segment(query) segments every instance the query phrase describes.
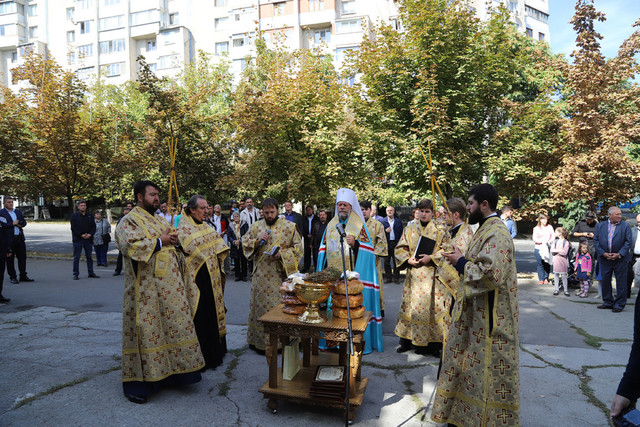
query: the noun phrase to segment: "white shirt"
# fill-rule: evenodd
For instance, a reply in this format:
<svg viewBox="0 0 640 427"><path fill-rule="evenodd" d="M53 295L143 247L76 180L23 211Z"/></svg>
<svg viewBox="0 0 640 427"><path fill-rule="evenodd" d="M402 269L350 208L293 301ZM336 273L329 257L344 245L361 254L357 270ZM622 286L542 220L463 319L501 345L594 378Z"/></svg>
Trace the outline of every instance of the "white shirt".
<svg viewBox="0 0 640 427"><path fill-rule="evenodd" d="M388 217L388 220L390 228L390 240L396 240L394 230L394 225L395 219L393 218L389 219Z"/></svg>
<svg viewBox="0 0 640 427"><path fill-rule="evenodd" d="M7 211L11 217L13 221L16 221L17 219L17 215L15 214L15 210L8 210L7 208ZM20 234L20 228L16 226L14 226L14 235L16 235L16 236Z"/></svg>
<svg viewBox="0 0 640 427"><path fill-rule="evenodd" d="M634 249L634 254L636 255L640 255L640 225L638 228L638 237L636 240L635 246Z"/></svg>
<svg viewBox="0 0 640 427"><path fill-rule="evenodd" d="M216 230L219 235L222 235L221 222L221 216L214 214L212 218L214 226Z"/></svg>
<svg viewBox="0 0 640 427"><path fill-rule="evenodd" d="M311 230L312 222L314 218L314 215L310 215L312 216L307 216L308 225L306 226L308 227L307 231L310 232L307 234L311 234Z"/></svg>

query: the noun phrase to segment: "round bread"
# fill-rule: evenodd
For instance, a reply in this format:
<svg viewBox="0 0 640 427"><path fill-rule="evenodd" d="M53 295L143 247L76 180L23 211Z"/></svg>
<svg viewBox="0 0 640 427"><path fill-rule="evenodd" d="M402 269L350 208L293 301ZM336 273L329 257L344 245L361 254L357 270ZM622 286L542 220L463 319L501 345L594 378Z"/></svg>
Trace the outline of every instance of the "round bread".
<svg viewBox="0 0 640 427"><path fill-rule="evenodd" d="M337 294L333 294L331 299L332 303L332 307L334 305L340 308L346 308L346 295ZM362 293L352 295L354 294L349 294L349 307L353 308L361 306L363 302L363 297Z"/></svg>
<svg viewBox="0 0 640 427"><path fill-rule="evenodd" d="M334 306L332 306L332 310L334 317L341 318L346 318L348 317L346 308L342 308ZM358 318L362 318L365 310L364 306L358 306L360 307L351 308L350 310L352 319Z"/></svg>
<svg viewBox="0 0 640 427"><path fill-rule="evenodd" d="M281 303L286 304L301 305L305 305L305 303L298 298L295 293L296 292L290 293L292 292L282 292L281 295Z"/></svg>
<svg viewBox="0 0 640 427"><path fill-rule="evenodd" d="M362 282L358 279L351 279L353 280L348 280L348 284L349 294L352 295L362 293L364 286ZM333 285L333 292L336 294L346 295L344 280L336 281Z"/></svg>
<svg viewBox="0 0 640 427"><path fill-rule="evenodd" d="M296 315L300 315L305 312L306 306L307 305L288 304L284 304L282 309L283 313L288 314Z"/></svg>

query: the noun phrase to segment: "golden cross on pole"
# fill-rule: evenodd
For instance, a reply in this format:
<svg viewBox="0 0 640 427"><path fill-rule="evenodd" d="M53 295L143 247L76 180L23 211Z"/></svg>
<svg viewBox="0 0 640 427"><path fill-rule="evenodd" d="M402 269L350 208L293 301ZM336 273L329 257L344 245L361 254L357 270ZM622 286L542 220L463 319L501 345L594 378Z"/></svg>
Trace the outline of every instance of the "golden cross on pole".
<svg viewBox="0 0 640 427"><path fill-rule="evenodd" d="M180 199L175 170L175 163L177 148L177 141L173 136L167 140L169 149L170 159L170 177L168 197L168 211L172 216L172 222L174 217L180 213L181 209ZM172 194L175 188L175 204Z"/></svg>

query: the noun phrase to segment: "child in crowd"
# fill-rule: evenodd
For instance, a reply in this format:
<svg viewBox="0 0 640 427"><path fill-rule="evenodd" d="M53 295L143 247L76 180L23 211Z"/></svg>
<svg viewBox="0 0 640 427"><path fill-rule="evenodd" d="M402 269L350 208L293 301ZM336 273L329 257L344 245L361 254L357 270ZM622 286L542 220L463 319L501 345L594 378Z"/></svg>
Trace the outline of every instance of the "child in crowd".
<svg viewBox="0 0 640 427"><path fill-rule="evenodd" d="M567 240L568 236L568 231L561 227L555 229L556 240L551 245L550 251L553 256L553 266L555 290L553 294L556 297L559 293L559 281L562 280L564 292L564 296L570 296L568 289L568 279L567 275L568 271L568 261L567 256L571 243Z"/></svg>
<svg viewBox="0 0 640 427"><path fill-rule="evenodd" d="M588 241L581 241L579 246L575 264L576 268L576 277L580 282L580 289L577 294L580 298L587 298L589 289L589 278L592 268L592 262L590 254L588 252Z"/></svg>

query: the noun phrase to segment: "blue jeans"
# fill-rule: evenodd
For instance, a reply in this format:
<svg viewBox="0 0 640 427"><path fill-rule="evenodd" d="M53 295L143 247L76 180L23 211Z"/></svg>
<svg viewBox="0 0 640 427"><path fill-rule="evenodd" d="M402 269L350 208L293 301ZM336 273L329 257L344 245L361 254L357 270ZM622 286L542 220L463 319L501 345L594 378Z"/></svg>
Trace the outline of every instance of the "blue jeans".
<svg viewBox="0 0 640 427"><path fill-rule="evenodd" d="M534 254L536 259L537 265L537 272L539 281L548 280L549 276L550 269L550 265L541 258L540 253L538 249L534 249Z"/></svg>
<svg viewBox="0 0 640 427"><path fill-rule="evenodd" d="M91 240L87 239L83 239L78 242L73 242L73 246L74 250L73 255L73 275L79 275L79 262L81 254L84 248L84 250L87 263L88 274L94 274L93 267L92 250L92 244Z"/></svg>
<svg viewBox="0 0 640 427"><path fill-rule="evenodd" d="M94 245L95 250L96 254L96 258L97 264L102 265L107 265L107 255L109 243L104 243L106 244L98 245Z"/></svg>

